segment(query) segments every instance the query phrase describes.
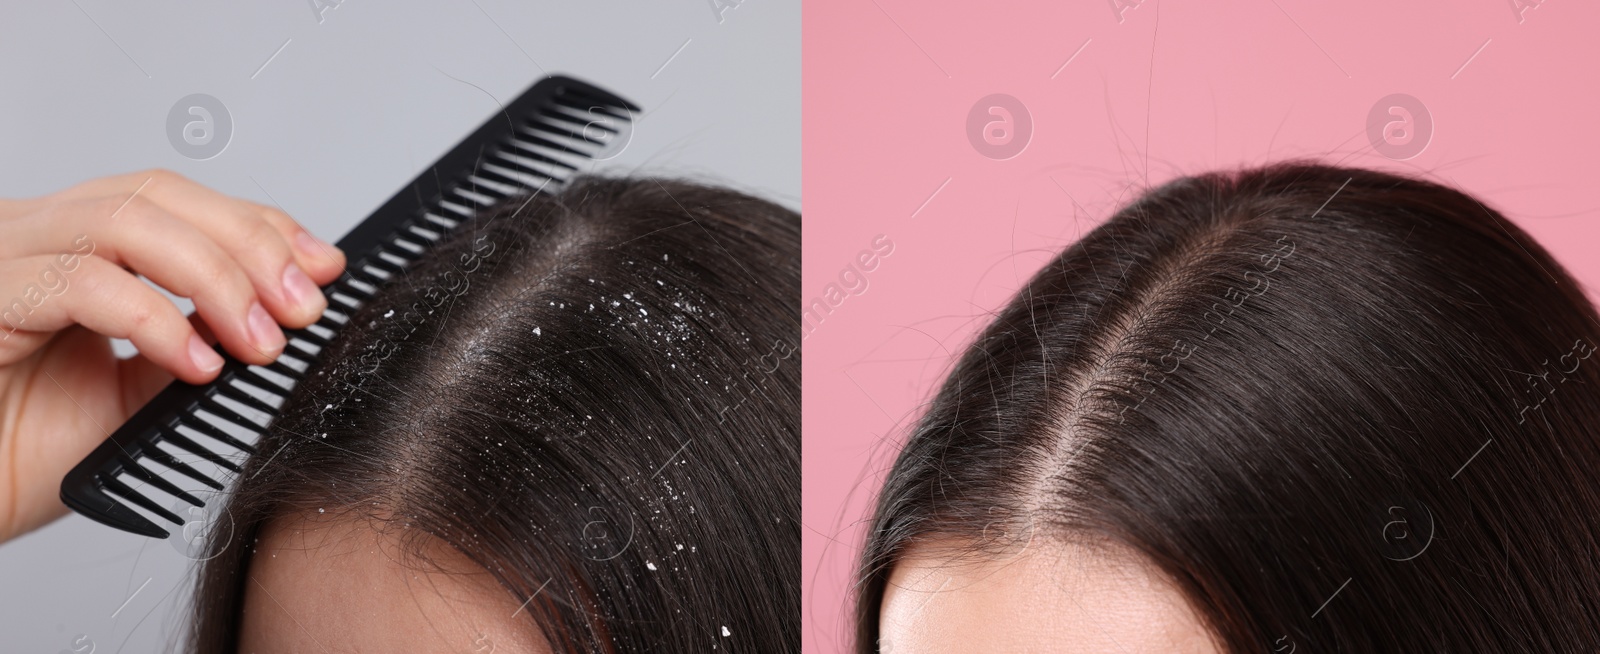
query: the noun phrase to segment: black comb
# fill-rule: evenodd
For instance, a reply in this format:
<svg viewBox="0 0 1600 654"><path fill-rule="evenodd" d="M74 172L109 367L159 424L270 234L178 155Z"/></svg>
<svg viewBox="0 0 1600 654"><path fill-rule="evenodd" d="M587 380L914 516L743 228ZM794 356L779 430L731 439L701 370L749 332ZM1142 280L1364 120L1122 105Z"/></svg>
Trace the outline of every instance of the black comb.
<svg viewBox="0 0 1600 654"><path fill-rule="evenodd" d="M218 348L226 363L216 379L202 386L174 381L64 476L60 499L73 510L108 526L151 537L166 538L169 532L119 500L125 501L181 526L185 521L145 493L151 488L199 508L205 503L171 480L182 476L221 492L230 473L240 472L239 453L254 454L251 443L272 423L283 400L357 308L464 220L503 204L561 188L583 162L614 154L631 136L634 105L602 89L571 78L552 75L537 82L402 189L337 242L349 259L345 274L322 289L330 304L318 322L304 329L285 329L288 345L277 360L266 366L245 365ZM232 451L233 459L219 452L220 445ZM212 469L211 475L189 464Z"/></svg>

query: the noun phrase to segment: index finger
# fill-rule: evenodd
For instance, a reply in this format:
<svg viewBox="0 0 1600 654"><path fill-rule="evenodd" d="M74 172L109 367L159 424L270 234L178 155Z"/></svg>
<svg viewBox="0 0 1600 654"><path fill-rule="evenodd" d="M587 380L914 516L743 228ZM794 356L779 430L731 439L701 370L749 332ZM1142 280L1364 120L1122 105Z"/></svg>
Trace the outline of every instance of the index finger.
<svg viewBox="0 0 1600 654"><path fill-rule="evenodd" d="M337 247L318 239L281 209L226 195L169 170L153 169L145 171L91 180L55 194L64 198L94 195L142 196L156 203L170 213L206 231L221 221L232 223L248 220L263 220L273 227L292 248L295 262L320 286L336 280L346 264L346 256Z"/></svg>

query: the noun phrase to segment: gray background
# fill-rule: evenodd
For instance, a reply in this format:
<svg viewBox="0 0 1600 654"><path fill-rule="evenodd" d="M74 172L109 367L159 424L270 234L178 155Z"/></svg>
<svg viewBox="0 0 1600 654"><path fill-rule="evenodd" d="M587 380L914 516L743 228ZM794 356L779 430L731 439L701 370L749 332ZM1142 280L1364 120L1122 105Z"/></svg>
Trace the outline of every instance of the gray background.
<svg viewBox="0 0 1600 654"><path fill-rule="evenodd" d="M651 2L515 2L504 0L387 1L345 0L319 13L311 0L255 3L66 1L7 3L0 10L0 198L41 195L95 177L161 166L229 194L281 206L315 234L332 242L491 114L497 99L506 102L545 72L570 74L609 89L640 105L645 111L627 148L599 171L684 176L737 188L800 209L800 3L747 0L718 14L710 0ZM168 650L186 623L195 566L167 542L122 533L74 515L0 547L0 652L151 652ZM235 127L225 151L199 162L181 155L168 141L165 120L179 97L207 93L226 105Z"/></svg>

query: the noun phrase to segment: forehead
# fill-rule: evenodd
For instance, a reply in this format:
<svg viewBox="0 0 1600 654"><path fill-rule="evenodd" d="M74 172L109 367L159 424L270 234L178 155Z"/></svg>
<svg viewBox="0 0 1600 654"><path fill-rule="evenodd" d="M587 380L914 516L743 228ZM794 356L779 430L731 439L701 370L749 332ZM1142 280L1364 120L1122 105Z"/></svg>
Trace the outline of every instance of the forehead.
<svg viewBox="0 0 1600 654"><path fill-rule="evenodd" d="M402 549L408 545L392 529L381 531L364 521L316 516L293 516L272 521L262 531L245 579L245 595L239 651L249 654L314 651L351 652L457 651L484 654L491 652L548 652L552 651L521 605L482 568L433 538L419 540L423 560Z"/></svg>
<svg viewBox="0 0 1600 654"><path fill-rule="evenodd" d="M880 610L880 651L898 654L985 651L1030 652L1172 652L1184 654L1215 654L1222 651L1212 643L1208 631L1175 586L1151 565L1126 548L1034 542L1018 551L991 557L960 552L961 543L945 542L914 546L892 571Z"/></svg>

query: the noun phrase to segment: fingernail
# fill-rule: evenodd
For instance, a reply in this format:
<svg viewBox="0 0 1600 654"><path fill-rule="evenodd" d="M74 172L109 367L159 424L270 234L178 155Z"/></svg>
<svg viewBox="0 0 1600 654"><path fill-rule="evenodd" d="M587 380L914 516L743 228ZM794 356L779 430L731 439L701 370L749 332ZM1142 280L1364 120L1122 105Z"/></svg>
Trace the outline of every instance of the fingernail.
<svg viewBox="0 0 1600 654"><path fill-rule="evenodd" d="M288 302L294 305L311 309L320 310L326 307L326 301L315 284L295 263L291 262L284 269L281 280L284 293Z"/></svg>
<svg viewBox="0 0 1600 654"><path fill-rule="evenodd" d="M188 345L189 355L194 364L204 372L211 373L220 369L224 363L223 359L197 334L191 334Z"/></svg>
<svg viewBox="0 0 1600 654"><path fill-rule="evenodd" d="M296 247L303 253L310 256L331 259L338 258L335 253L339 251L337 247L315 238L308 232L302 231L296 237Z"/></svg>
<svg viewBox="0 0 1600 654"><path fill-rule="evenodd" d="M269 353L276 352L285 345L286 340L276 323L258 301L252 304L247 316L248 325L252 341L259 350Z"/></svg>

